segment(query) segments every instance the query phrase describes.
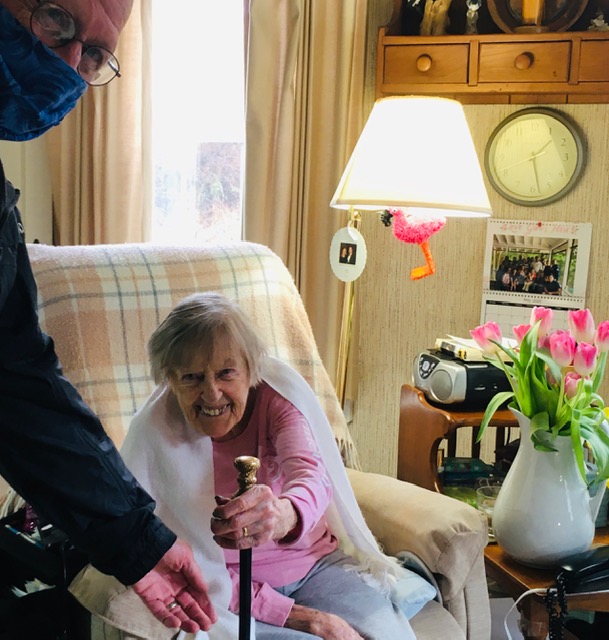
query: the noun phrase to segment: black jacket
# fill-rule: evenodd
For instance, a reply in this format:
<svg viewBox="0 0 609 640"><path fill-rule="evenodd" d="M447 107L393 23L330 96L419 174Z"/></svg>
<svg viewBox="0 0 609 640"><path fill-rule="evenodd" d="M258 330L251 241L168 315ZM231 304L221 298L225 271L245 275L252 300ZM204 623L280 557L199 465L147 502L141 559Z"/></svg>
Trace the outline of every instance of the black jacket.
<svg viewBox="0 0 609 640"><path fill-rule="evenodd" d="M63 374L50 337L42 333L38 323L36 287L26 249L20 215L16 205L19 194L6 179L0 162L0 473L25 500L32 504L37 512L68 534L75 546L86 553L91 563L101 571L115 576L126 585L136 582L156 564L177 538L153 513L155 503L132 476L97 418Z"/></svg>

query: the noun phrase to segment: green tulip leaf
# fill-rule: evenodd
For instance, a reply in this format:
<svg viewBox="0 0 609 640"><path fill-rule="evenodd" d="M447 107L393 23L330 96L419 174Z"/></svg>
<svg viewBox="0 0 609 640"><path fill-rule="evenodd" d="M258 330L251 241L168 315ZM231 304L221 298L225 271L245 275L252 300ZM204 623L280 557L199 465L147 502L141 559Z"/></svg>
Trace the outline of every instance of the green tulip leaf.
<svg viewBox="0 0 609 640"><path fill-rule="evenodd" d="M482 420L476 441L476 443L480 441L487 426L498 409L506 402L515 395L513 391L505 391L497 394L492 398L487 407Z"/></svg>

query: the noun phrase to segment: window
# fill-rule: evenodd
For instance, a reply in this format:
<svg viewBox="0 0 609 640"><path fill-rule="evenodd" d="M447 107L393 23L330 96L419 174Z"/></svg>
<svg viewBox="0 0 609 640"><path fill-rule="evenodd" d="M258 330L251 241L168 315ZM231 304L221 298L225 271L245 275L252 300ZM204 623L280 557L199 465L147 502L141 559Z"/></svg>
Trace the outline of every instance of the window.
<svg viewBox="0 0 609 640"><path fill-rule="evenodd" d="M155 2L153 6L152 39L152 147L154 188L151 241L167 243L189 243L239 240L241 236L241 178L244 142L244 79L243 0L184 0L179 3Z"/></svg>

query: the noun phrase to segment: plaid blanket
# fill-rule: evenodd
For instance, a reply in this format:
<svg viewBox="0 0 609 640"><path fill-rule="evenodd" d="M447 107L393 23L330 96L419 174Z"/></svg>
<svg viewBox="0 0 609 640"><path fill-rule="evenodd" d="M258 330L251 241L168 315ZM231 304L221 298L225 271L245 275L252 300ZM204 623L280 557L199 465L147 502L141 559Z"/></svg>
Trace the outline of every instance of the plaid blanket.
<svg viewBox="0 0 609 640"><path fill-rule="evenodd" d="M237 301L260 330L267 343L269 354L286 361L306 379L317 395L328 417L345 464L357 468L357 455L333 387L319 355L304 306L289 272L278 256L265 247L251 242L217 246L173 247L144 244L61 247L27 245L38 287L40 321L44 330L53 337L64 372L101 419L109 436L120 447L132 417L155 386L150 376L145 345L149 336L176 303L185 296L198 291L217 291Z"/></svg>

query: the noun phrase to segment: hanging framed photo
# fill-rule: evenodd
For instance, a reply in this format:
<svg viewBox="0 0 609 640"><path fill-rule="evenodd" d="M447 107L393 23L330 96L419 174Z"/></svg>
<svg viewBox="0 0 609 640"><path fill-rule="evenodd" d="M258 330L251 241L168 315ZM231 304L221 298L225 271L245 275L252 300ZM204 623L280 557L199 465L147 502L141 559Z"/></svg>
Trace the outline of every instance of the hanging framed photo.
<svg viewBox="0 0 609 640"><path fill-rule="evenodd" d="M331 243L329 257L332 269L337 278L345 282L349 282L358 278L364 270L367 259L367 251L365 241L360 232L351 226L347 226L338 230L334 236Z"/></svg>

